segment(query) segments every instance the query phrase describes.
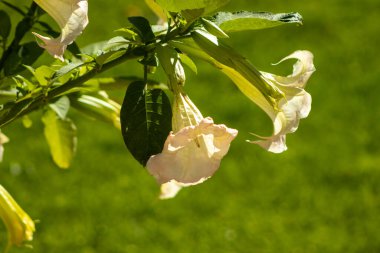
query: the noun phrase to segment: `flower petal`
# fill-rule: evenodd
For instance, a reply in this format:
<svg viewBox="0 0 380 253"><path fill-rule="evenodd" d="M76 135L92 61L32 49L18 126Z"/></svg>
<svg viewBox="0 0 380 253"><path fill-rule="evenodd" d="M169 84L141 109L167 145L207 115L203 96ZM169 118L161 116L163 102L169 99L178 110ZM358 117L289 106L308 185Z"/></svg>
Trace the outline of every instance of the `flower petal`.
<svg viewBox="0 0 380 253"><path fill-rule="evenodd" d="M286 57L279 61L276 65L286 60L291 59L295 59L299 60L293 65L293 73L286 77L274 75L270 73L262 72L261 73L267 81L275 82L279 86L283 86L300 88L304 88L307 82L311 75L315 71L315 67L313 63L313 54L306 50L299 50Z"/></svg>
<svg viewBox="0 0 380 253"><path fill-rule="evenodd" d="M0 131L0 162L2 162L3 156L4 151L3 144L9 142L9 138L2 133Z"/></svg>
<svg viewBox="0 0 380 253"><path fill-rule="evenodd" d="M168 182L161 185L161 192L159 198L162 199L167 199L175 197L176 195L184 186L174 180L172 180Z"/></svg>
<svg viewBox="0 0 380 253"><path fill-rule="evenodd" d="M214 125L212 118L205 118L196 126L190 126L184 128L175 134L171 133L166 140L162 153L153 156L148 160L147 165L148 171L157 179L158 183L163 184L173 180L184 185L184 186L198 184L212 176L219 167L221 159L228 151L230 143L237 135L237 130L228 128L223 125Z"/></svg>
<svg viewBox="0 0 380 253"><path fill-rule="evenodd" d="M3 221L8 231L9 235L9 245L13 245L20 246L26 241L31 241L33 238L33 234L35 230L35 225L33 221L29 216L17 203L7 191L0 184L0 217Z"/></svg>
<svg viewBox="0 0 380 253"><path fill-rule="evenodd" d="M57 38L54 39L40 35L36 33L32 33L41 40L43 42L38 44L44 48L54 57L59 59L63 61L63 53L68 45L72 43L82 32L88 23L88 4L87 0L34 0L37 4L49 14L58 24L61 29L61 35Z"/></svg>
<svg viewBox="0 0 380 253"><path fill-rule="evenodd" d="M296 131L298 127L300 119L307 117L311 109L311 95L304 90L303 88L311 75L315 70L313 63L313 55L307 51L297 51L280 61L281 62L287 59L294 58L299 60L293 65L293 73L287 77L277 76L269 73L261 72L268 83L278 86L281 91L285 93L285 98L283 98L278 102L279 111L273 110L270 114L274 124L274 132L272 136L268 137L260 137L262 140L250 142L257 144L270 152L281 153L287 149L285 139L286 141L285 135Z"/></svg>

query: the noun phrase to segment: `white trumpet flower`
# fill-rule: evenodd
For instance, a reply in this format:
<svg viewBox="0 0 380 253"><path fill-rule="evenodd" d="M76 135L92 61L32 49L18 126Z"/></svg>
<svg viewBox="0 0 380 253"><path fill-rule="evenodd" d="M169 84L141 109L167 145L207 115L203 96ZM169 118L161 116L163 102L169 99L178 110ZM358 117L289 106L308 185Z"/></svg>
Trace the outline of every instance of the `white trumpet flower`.
<svg viewBox="0 0 380 253"><path fill-rule="evenodd" d="M88 24L88 0L34 0L37 4L49 14L58 24L61 29L61 35L57 38L52 38L41 35L33 32L34 35L43 42L38 44L47 50L49 54L58 59L63 60L63 54L68 45L70 45L82 32Z"/></svg>
<svg viewBox="0 0 380 253"><path fill-rule="evenodd" d="M262 137L258 136L261 140L251 142L259 145L270 152L280 153L288 149L285 142L287 133L292 133L296 131L298 127L300 119L306 118L311 110L311 104L312 100L311 95L304 90L306 84L310 76L315 70L312 53L304 50L305 51L297 51L286 57L279 62L280 63L285 60L294 58L298 60L293 67L293 73L287 77L279 76L265 72L261 72L265 81L272 85L273 85L283 92L284 98L280 99L278 103L278 110L275 109L267 103L261 106L266 112L272 120L274 125L274 131L272 136L268 137Z"/></svg>
<svg viewBox="0 0 380 253"><path fill-rule="evenodd" d="M161 198L173 198L182 187L199 184L211 177L219 167L221 160L227 153L229 149L230 143L236 136L239 131L229 128L224 125L215 125L211 117L203 118L202 115L189 98L180 92L175 95L173 110L173 132L170 133L164 145L162 153L151 156L147 163L147 169L156 179L161 185Z"/></svg>

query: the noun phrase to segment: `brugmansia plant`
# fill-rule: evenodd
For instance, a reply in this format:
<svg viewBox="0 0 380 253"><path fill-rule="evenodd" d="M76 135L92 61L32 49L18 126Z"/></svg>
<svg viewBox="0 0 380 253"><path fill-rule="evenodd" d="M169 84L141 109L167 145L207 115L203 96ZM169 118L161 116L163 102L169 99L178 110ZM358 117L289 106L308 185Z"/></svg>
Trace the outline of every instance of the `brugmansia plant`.
<svg viewBox="0 0 380 253"><path fill-rule="evenodd" d="M0 0L1 4L22 16L22 20L13 27L9 14L4 11L0 11L0 128L6 132L6 126L20 118L26 126L30 124L29 113L41 109L45 135L54 162L59 168L68 169L75 154L77 139L75 125L67 114L72 107L93 118L107 122L120 129L127 148L132 155L161 185L161 198L172 198L183 187L198 184L210 178L220 165L238 131L221 124L214 123L212 117L203 115L186 93L184 64L197 73L195 59L207 62L230 78L240 91L265 112L273 122L273 135L264 137L255 135L255 140L248 141L276 154L286 150L286 135L297 130L300 119L307 117L311 108L311 97L304 88L314 69L312 53L301 49L280 60L296 59L292 73L287 76L281 76L257 70L249 61L227 44L229 33L270 28L286 24L302 24L302 16L297 13L272 13L245 11L235 12L217 12L228 0L194 0L190 1L162 0L146 0L147 5L161 18L159 24L150 24L145 17L129 17L126 26L116 31L121 35L82 50L74 42L88 24L88 0L34 0L29 8L21 7L13 0ZM4 188L0 186L0 215L9 231L9 245L19 245L33 238L34 223L18 205ZM144 75L140 77L130 76L99 78L98 74L131 60L138 61L144 70ZM109 87L117 87L126 91L121 105L110 98L106 92ZM35 66L35 62L44 51L57 59L48 65ZM56 21L61 30L57 32L47 23L39 19L45 12ZM165 84L153 80L156 68L162 68L168 78ZM3 144L10 140L0 131L0 159L3 154ZM34 33L36 41L25 42L24 35Z"/></svg>

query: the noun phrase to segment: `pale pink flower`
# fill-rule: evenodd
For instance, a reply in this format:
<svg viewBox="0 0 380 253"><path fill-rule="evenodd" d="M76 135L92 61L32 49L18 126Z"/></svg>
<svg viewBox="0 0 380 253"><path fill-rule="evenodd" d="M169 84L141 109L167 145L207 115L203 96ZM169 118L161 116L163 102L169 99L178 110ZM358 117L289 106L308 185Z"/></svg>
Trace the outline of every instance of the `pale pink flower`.
<svg viewBox="0 0 380 253"><path fill-rule="evenodd" d="M199 111L187 96L180 93L176 96L173 108L173 131L169 135L160 154L151 156L147 163L147 169L156 179L161 186L161 198L167 198L174 197L181 187L193 185L201 183L211 177L219 167L221 160L227 153L229 149L231 141L235 138L238 132L237 130L229 128L224 125L215 125L211 117L203 118Z"/></svg>

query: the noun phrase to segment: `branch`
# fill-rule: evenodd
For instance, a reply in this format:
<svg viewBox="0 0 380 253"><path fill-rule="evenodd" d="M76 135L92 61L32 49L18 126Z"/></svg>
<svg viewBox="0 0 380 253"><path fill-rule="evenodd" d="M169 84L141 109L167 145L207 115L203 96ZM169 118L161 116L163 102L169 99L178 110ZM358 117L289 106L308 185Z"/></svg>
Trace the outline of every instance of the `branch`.
<svg viewBox="0 0 380 253"><path fill-rule="evenodd" d="M49 101L56 98L70 90L79 86L90 79L103 72L128 60L135 59L139 58L144 56L145 52L144 48L140 47L136 47L127 51L124 55L116 59L105 64L100 68L95 68L83 75L62 85L52 89L46 93L42 94L37 97L25 99L14 103L8 108L4 108L3 110L8 110L0 119L0 128L5 126L17 119L33 111L38 109L43 106Z"/></svg>

